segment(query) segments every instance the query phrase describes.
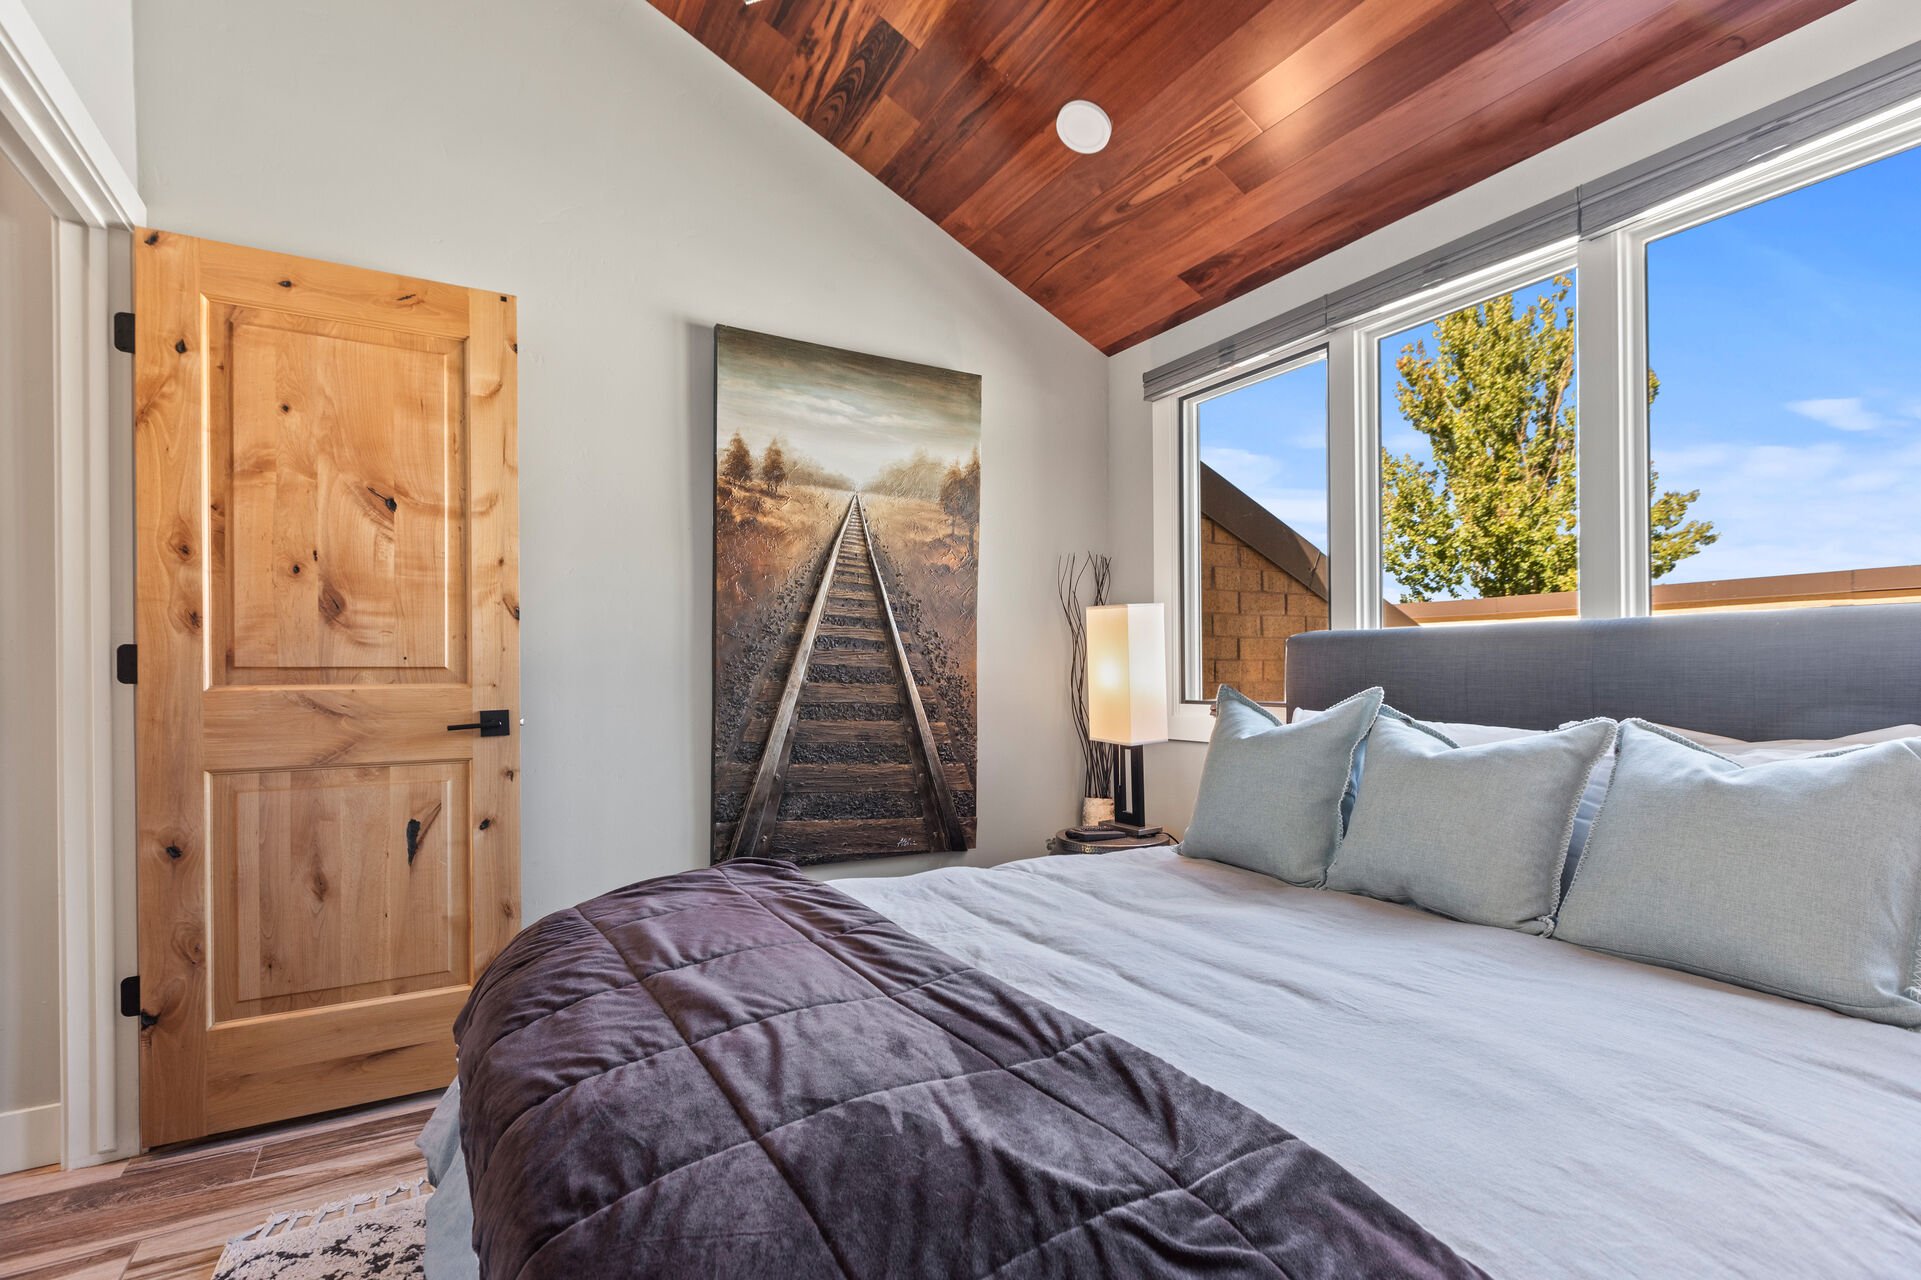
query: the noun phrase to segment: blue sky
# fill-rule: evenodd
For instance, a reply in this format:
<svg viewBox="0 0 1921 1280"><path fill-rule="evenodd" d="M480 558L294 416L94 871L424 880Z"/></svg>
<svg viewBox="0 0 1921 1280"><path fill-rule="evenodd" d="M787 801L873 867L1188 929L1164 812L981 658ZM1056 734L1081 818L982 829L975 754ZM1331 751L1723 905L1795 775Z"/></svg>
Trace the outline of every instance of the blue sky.
<svg viewBox="0 0 1921 1280"><path fill-rule="evenodd" d="M1661 379L1661 392L1650 412L1650 452L1664 488L1702 490L1692 514L1713 522L1721 541L1677 567L1668 580L1681 581L1921 563L1921 152L1908 152L1653 243L1648 257L1650 365Z"/></svg>
<svg viewBox="0 0 1921 1280"><path fill-rule="evenodd" d="M1325 362L1319 361L1200 403L1197 410L1197 447L1201 460L1323 550L1327 547L1327 386Z"/></svg>
<svg viewBox="0 0 1921 1280"><path fill-rule="evenodd" d="M1702 490L1691 515L1713 522L1721 540L1676 568L1668 582L1921 563L1921 150L1894 157L1656 242L1648 252L1650 362L1662 384L1651 413L1650 446L1663 488ZM1198 441L1202 459L1318 544L1326 546L1325 367L1318 363L1201 404ZM1432 336L1425 324L1382 341L1382 440L1388 450L1426 456L1425 442L1395 409L1392 360L1409 341ZM1523 307L1540 291L1530 287L1516 294Z"/></svg>

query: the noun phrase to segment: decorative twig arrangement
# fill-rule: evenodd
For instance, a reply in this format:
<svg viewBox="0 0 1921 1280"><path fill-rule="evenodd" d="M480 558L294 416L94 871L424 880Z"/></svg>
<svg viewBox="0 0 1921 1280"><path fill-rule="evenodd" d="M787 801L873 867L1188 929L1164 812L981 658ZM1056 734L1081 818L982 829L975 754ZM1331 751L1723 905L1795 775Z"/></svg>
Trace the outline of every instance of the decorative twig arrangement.
<svg viewBox="0 0 1921 1280"><path fill-rule="evenodd" d="M1057 565L1058 594L1070 635L1070 704L1083 758L1083 796L1103 798L1114 797L1119 768L1118 749L1110 744L1093 742L1089 736L1089 716L1087 682L1086 608L1107 603L1111 577L1111 557L1091 552L1084 558L1072 555L1062 558ZM1091 593L1091 598L1083 600L1083 583Z"/></svg>

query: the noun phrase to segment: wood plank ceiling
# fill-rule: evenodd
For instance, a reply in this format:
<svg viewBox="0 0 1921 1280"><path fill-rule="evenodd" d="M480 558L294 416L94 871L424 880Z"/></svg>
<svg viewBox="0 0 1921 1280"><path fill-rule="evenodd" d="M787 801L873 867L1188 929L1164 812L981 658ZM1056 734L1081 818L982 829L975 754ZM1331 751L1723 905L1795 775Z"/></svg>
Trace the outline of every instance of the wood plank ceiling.
<svg viewBox="0 0 1921 1280"><path fill-rule="evenodd" d="M651 0L687 31L1097 347L1112 354L1275 278L1827 13L1847 0L759 0ZM1069 152L1052 129L1058 107L1072 98L1091 98L1113 118L1113 143L1093 157Z"/></svg>

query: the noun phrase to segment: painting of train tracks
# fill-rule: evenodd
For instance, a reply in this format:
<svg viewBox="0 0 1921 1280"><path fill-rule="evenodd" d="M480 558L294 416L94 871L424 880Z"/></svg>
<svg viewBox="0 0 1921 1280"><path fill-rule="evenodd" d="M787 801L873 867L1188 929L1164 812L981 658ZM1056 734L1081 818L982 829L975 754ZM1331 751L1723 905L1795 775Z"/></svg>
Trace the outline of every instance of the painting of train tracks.
<svg viewBox="0 0 1921 1280"><path fill-rule="evenodd" d="M980 499L980 380L977 376L723 327L716 328L715 627L712 860L756 855L812 863L971 847L975 830L976 601Z"/></svg>

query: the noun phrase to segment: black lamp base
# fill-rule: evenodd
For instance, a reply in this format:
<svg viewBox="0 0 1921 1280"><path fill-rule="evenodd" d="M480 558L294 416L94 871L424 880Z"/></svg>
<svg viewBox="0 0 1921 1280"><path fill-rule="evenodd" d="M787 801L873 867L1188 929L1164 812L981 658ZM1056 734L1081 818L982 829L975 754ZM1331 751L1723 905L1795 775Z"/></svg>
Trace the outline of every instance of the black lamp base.
<svg viewBox="0 0 1921 1280"><path fill-rule="evenodd" d="M1123 777L1116 778L1116 822L1132 826L1146 826L1144 791L1144 746L1123 746L1117 747L1125 764L1123 772L1126 787L1122 787Z"/></svg>

